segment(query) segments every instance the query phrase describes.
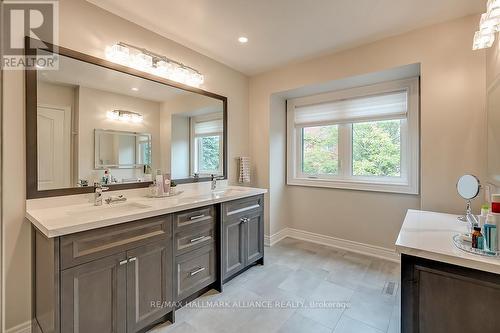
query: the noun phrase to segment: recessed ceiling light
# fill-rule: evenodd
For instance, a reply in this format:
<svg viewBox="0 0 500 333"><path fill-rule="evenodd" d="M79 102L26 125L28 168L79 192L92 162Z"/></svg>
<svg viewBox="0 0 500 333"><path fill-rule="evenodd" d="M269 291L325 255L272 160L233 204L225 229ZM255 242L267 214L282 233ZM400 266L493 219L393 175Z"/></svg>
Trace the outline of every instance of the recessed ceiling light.
<svg viewBox="0 0 500 333"><path fill-rule="evenodd" d="M140 90L136 87L132 87L131 90L133 91L137 91Z"/></svg>
<svg viewBox="0 0 500 333"><path fill-rule="evenodd" d="M246 37L242 36L238 38L238 41L243 44L248 42L248 38Z"/></svg>

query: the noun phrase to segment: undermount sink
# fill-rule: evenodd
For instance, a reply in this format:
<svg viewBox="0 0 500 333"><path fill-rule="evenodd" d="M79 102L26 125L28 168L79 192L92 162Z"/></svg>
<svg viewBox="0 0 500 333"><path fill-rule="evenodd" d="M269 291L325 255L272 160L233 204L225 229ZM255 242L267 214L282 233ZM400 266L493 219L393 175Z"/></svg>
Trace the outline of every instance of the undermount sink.
<svg viewBox="0 0 500 333"><path fill-rule="evenodd" d="M67 214L81 216L100 215L98 216L111 214L124 213L136 210L141 209L151 208L151 206L145 204L134 202L126 202L122 203L104 204L101 206L88 206L80 209L72 210L68 211Z"/></svg>
<svg viewBox="0 0 500 333"><path fill-rule="evenodd" d="M236 189L224 189L220 190L216 190L211 192L212 195L228 195L241 193L244 190Z"/></svg>

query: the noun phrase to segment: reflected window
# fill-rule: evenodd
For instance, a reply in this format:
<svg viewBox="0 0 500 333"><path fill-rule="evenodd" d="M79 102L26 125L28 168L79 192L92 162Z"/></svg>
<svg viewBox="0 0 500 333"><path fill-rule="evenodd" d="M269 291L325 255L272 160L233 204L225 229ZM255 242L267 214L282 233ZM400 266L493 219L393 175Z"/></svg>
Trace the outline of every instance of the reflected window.
<svg viewBox="0 0 500 333"><path fill-rule="evenodd" d="M203 176L212 174L217 175L222 175L222 165L223 129L223 121L219 114L214 115L212 113L211 115L191 117L191 122L192 136L191 134L192 159L191 163L192 167L192 172Z"/></svg>

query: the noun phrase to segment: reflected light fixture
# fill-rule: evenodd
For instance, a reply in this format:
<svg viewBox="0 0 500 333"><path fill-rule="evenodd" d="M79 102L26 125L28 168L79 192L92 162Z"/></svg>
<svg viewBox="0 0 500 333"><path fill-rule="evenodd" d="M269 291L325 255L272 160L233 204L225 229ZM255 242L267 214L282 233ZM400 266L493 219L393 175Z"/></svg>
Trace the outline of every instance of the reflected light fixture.
<svg viewBox="0 0 500 333"><path fill-rule="evenodd" d="M204 76L197 70L181 63L143 48L138 47L124 42L120 42L106 48L105 53L107 59L113 62L177 82L191 86L198 87L204 82Z"/></svg>
<svg viewBox="0 0 500 333"><path fill-rule="evenodd" d="M472 49L477 50L491 47L495 40L495 36L496 32L500 31L500 0L488 0L487 5L487 12L481 15L479 27L479 31L476 32L473 39L473 45Z"/></svg>
<svg viewBox="0 0 500 333"><path fill-rule="evenodd" d="M248 38L244 36L242 36L238 38L238 41L243 44L247 43L248 42Z"/></svg>
<svg viewBox="0 0 500 333"><path fill-rule="evenodd" d="M140 123L143 121L143 116L140 114L135 112L122 110L115 110L111 111L108 111L106 115L108 119L123 121L123 122Z"/></svg>

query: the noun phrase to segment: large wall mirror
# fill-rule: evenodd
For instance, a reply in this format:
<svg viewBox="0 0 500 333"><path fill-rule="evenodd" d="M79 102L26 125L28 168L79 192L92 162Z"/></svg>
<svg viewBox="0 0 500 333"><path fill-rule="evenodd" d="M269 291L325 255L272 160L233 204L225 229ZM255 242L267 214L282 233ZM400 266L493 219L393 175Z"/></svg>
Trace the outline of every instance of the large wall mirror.
<svg viewBox="0 0 500 333"><path fill-rule="evenodd" d="M487 156L488 157L487 166L488 182L500 188L500 109L500 77L496 79L496 80L488 90L487 97L487 135L488 139L487 148L488 149Z"/></svg>
<svg viewBox="0 0 500 333"><path fill-rule="evenodd" d="M63 48L58 48L59 60L58 70L39 68L33 68L26 71L27 147L27 193L29 198L92 192L94 183L104 183L112 189L122 189L148 186L158 170L171 174L172 179L180 183L207 180L212 174L226 177L227 171L226 151L227 143L227 101L225 97L179 84L106 61ZM30 49L40 57L52 51L46 49Z"/></svg>

